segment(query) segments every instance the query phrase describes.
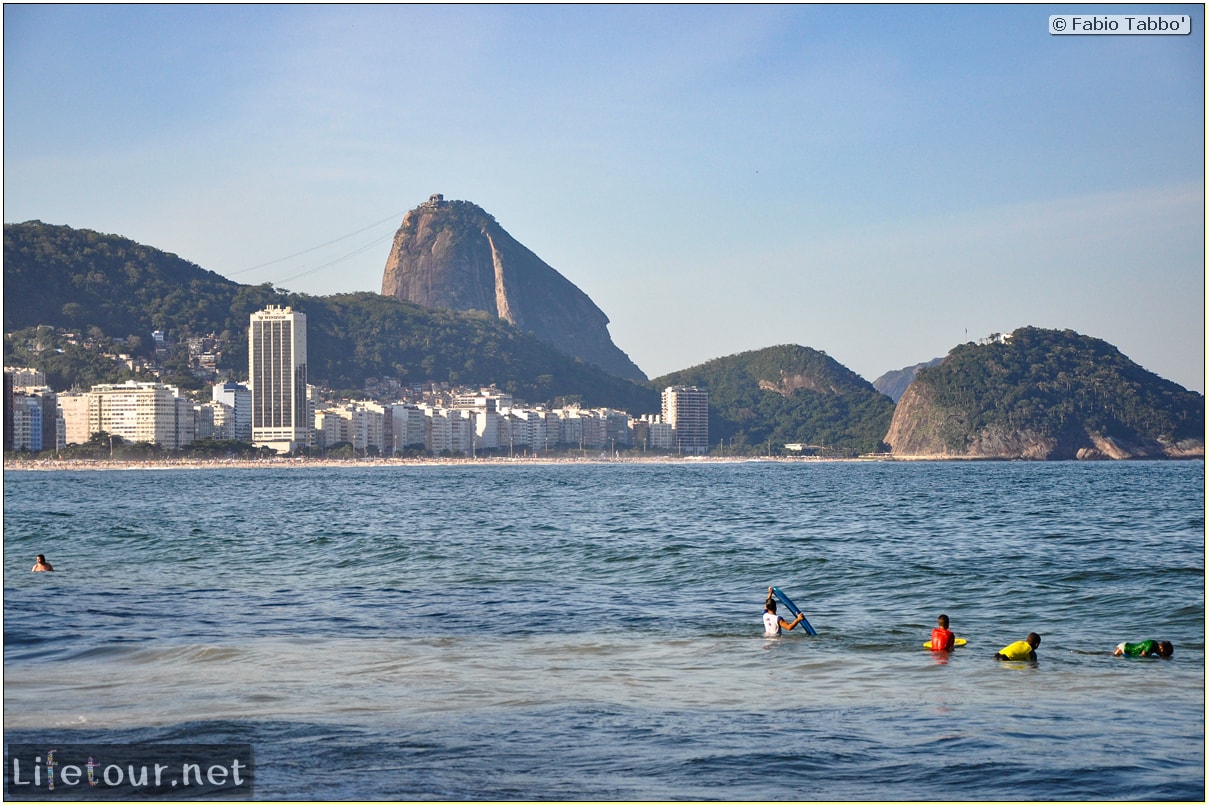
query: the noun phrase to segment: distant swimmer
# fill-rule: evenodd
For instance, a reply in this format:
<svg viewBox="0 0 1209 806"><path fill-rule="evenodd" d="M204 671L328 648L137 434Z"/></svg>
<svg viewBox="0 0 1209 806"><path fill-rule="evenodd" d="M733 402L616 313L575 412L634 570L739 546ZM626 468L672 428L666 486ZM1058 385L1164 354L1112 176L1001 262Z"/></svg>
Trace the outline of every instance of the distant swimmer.
<svg viewBox="0 0 1209 806"><path fill-rule="evenodd" d="M805 615L800 612L793 622L787 622L778 616L776 600L770 587L768 592L763 619L765 630L764 637L775 637L781 635L783 630L787 631L791 630L804 620Z"/></svg>
<svg viewBox="0 0 1209 806"><path fill-rule="evenodd" d="M996 653L995 658L999 660L1036 660L1035 648L1041 643L1041 637L1035 633L1030 633L1025 640L1012 643Z"/></svg>
<svg viewBox="0 0 1209 806"><path fill-rule="evenodd" d="M1169 659L1173 653L1173 647L1170 641L1145 640L1137 643L1123 642L1117 645L1113 653L1114 656L1142 657L1155 656Z"/></svg>
<svg viewBox="0 0 1209 806"><path fill-rule="evenodd" d="M36 558L36 564L30 569L34 572L47 572L54 571L53 566L46 561L44 555L40 554Z"/></svg>
<svg viewBox="0 0 1209 806"><path fill-rule="evenodd" d="M951 651L955 645L955 634L949 630L949 617L945 614L939 614L937 621L937 627L933 629L930 642L930 648L934 651Z"/></svg>

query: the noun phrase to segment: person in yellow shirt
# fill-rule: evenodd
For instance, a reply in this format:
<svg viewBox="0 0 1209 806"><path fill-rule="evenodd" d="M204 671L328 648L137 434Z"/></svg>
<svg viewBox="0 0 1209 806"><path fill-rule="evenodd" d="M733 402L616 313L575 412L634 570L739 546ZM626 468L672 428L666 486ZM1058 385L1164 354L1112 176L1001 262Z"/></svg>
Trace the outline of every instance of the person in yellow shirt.
<svg viewBox="0 0 1209 806"><path fill-rule="evenodd" d="M1012 643L1005 647L994 656L999 660L1036 660L1035 649L1039 646L1041 639L1037 633L1030 633L1025 640Z"/></svg>

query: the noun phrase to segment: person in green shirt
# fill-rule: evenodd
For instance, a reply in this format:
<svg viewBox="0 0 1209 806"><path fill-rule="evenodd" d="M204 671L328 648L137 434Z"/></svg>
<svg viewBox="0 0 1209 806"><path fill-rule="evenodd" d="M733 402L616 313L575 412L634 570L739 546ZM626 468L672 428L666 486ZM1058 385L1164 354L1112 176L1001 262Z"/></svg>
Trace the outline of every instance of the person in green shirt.
<svg viewBox="0 0 1209 806"><path fill-rule="evenodd" d="M995 654L995 658L999 660L1036 660L1035 650L1042 640L1037 633L1029 633L1025 640L1013 642Z"/></svg>
<svg viewBox="0 0 1209 806"><path fill-rule="evenodd" d="M1145 640L1137 643L1123 642L1117 645L1113 653L1116 656L1140 657L1157 656L1168 659L1173 653L1173 645L1168 641Z"/></svg>

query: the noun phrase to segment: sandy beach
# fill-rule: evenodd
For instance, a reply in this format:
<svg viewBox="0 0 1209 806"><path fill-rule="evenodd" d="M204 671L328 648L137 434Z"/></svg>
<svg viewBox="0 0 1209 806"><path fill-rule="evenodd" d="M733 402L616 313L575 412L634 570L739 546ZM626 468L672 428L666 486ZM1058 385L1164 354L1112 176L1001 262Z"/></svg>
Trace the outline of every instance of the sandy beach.
<svg viewBox="0 0 1209 806"><path fill-rule="evenodd" d="M590 456L586 457L538 456L458 458L381 458L338 459L299 457L277 457L265 459L220 459L202 460L190 459L143 461L63 459L6 459L3 463L3 471L100 471L240 468L253 469L284 468L339 468L409 466L523 466L569 464L697 464L778 463L915 462L965 462L1046 461L1042 460L1025 460L1009 457L980 457L953 455L908 455L870 454L857 457L842 458L809 456L802 457L734 456ZM1169 459L1204 459L1203 454L1197 453Z"/></svg>
<svg viewBox="0 0 1209 806"><path fill-rule="evenodd" d="M868 461L891 458L887 456L840 459L812 457L714 457L704 456L682 457L655 456L649 457L527 457L454 458L372 458L341 460L318 458L225 459L199 460L190 459L145 461L102 460L6 459L3 464L4 471L66 471L205 469L228 468L297 468L423 466L549 465L560 464L678 464L776 462L782 463Z"/></svg>

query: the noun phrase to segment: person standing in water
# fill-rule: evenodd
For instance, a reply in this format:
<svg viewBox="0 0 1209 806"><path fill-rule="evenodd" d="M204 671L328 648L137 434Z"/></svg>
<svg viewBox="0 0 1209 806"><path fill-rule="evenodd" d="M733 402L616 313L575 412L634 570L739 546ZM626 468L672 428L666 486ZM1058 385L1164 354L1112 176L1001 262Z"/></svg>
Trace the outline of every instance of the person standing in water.
<svg viewBox="0 0 1209 806"><path fill-rule="evenodd" d="M765 637L776 637L782 635L782 630L789 631L798 625L806 617L800 612L793 622L787 622L777 615L777 609L776 600L770 587L768 591L763 618L765 630Z"/></svg>
<svg viewBox="0 0 1209 806"><path fill-rule="evenodd" d="M930 646L932 651L951 651L955 645L955 634L949 630L949 617L945 614L939 614L937 621L937 627L932 630Z"/></svg>
<svg viewBox="0 0 1209 806"><path fill-rule="evenodd" d="M36 564L30 569L34 572L53 572L54 570L53 566L46 561L44 555L38 554L36 558Z"/></svg>

